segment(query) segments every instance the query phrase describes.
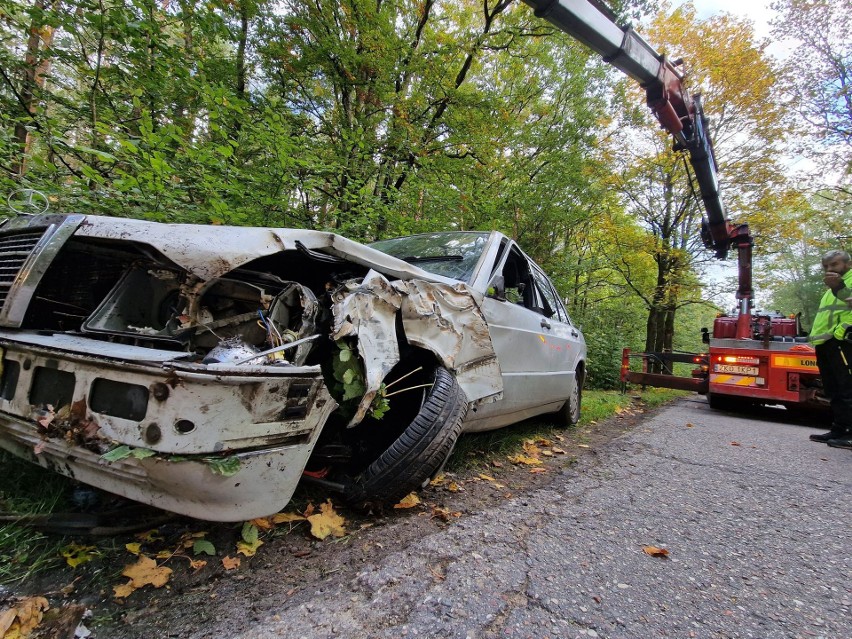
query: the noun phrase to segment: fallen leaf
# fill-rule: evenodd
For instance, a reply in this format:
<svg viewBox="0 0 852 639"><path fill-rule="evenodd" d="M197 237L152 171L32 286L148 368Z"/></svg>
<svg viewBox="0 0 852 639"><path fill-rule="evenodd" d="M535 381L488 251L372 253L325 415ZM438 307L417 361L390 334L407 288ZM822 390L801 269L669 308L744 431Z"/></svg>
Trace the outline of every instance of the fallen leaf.
<svg viewBox="0 0 852 639"><path fill-rule="evenodd" d="M430 519L431 518L439 519L445 522L449 521L452 516L456 518L461 517L461 512L457 511L450 511L449 509L440 507L433 507Z"/></svg>
<svg viewBox="0 0 852 639"><path fill-rule="evenodd" d="M159 533L158 529L153 529L147 531L141 532L133 535L138 539L144 543L151 543L157 541L163 541L164 539Z"/></svg>
<svg viewBox="0 0 852 639"><path fill-rule="evenodd" d="M34 454L38 455L42 453L45 447L47 442L44 440L40 440L34 447Z"/></svg>
<svg viewBox="0 0 852 639"><path fill-rule="evenodd" d="M30 635L35 628L41 623L44 611L48 610L49 604L45 597L29 597L19 601L14 607L0 614L0 636L11 639L24 638Z"/></svg>
<svg viewBox="0 0 852 639"><path fill-rule="evenodd" d="M546 449L541 451L541 454L546 457L551 457L553 456L553 452L550 450L549 450Z"/></svg>
<svg viewBox="0 0 852 639"><path fill-rule="evenodd" d="M204 531L199 532L187 532L182 535L179 542L182 548L187 549L194 547L198 540L203 539L208 533Z"/></svg>
<svg viewBox="0 0 852 639"><path fill-rule="evenodd" d="M528 455L532 457L536 457L541 454L541 450L539 446L535 445L537 444L531 440L525 440L523 444L523 449Z"/></svg>
<svg viewBox="0 0 852 639"><path fill-rule="evenodd" d="M122 599L126 598L135 591L135 587L132 585L132 581L128 581L126 584L122 584L113 586L114 596L116 598Z"/></svg>
<svg viewBox="0 0 852 639"><path fill-rule="evenodd" d="M320 505L320 514L312 515L307 518L311 525L311 534L318 539L324 539L330 535L337 537L343 537L345 534L345 519L336 513L330 500Z"/></svg>
<svg viewBox="0 0 852 639"><path fill-rule="evenodd" d="M216 552L214 545L208 540L204 539L198 539L194 541L192 548L194 555L198 555L203 553L210 556L215 556Z"/></svg>
<svg viewBox="0 0 852 639"><path fill-rule="evenodd" d="M555 454L568 454L566 453L568 452L561 448L557 447L553 447L551 451Z"/></svg>
<svg viewBox="0 0 852 639"><path fill-rule="evenodd" d="M462 490L462 488L457 482L453 481L454 482L451 482L447 485L447 489L451 492L455 493L463 491Z"/></svg>
<svg viewBox="0 0 852 639"><path fill-rule="evenodd" d="M578 447L585 448L587 449L591 447L590 446L585 444L577 444Z"/></svg>
<svg viewBox="0 0 852 639"><path fill-rule="evenodd" d="M135 542L133 543L129 543L125 544L125 548L131 553L138 556L141 552L141 543Z"/></svg>
<svg viewBox="0 0 852 639"><path fill-rule="evenodd" d="M60 555L65 558L68 565L73 568L81 564L91 560L100 555L95 546L81 545L72 542L60 550Z"/></svg>
<svg viewBox="0 0 852 639"><path fill-rule="evenodd" d="M0 637L5 637L6 633L15 621L17 617L17 612L13 609L8 609L0 613Z"/></svg>
<svg viewBox="0 0 852 639"><path fill-rule="evenodd" d="M524 455L519 454L508 458L510 462L515 464L534 465L539 465L543 463L542 461L536 458Z"/></svg>
<svg viewBox="0 0 852 639"><path fill-rule="evenodd" d="M396 504L392 507L395 509L407 509L415 507L421 503L420 499L415 492L410 493Z"/></svg>
<svg viewBox="0 0 852 639"><path fill-rule="evenodd" d="M234 570L240 566L241 560L237 557L233 558L229 556L227 556L222 559L222 564L225 570Z"/></svg>
<svg viewBox="0 0 852 639"><path fill-rule="evenodd" d="M686 426L688 428L693 428L694 426L695 425L691 423L687 423Z"/></svg>
<svg viewBox="0 0 852 639"><path fill-rule="evenodd" d="M129 577L134 588L140 588L146 585L151 585L156 588L160 588L168 582L173 571L169 568L164 566L159 566L155 560L143 555L142 555L136 563L126 566L121 575Z"/></svg>
<svg viewBox="0 0 852 639"><path fill-rule="evenodd" d="M199 560L189 559L190 564L190 568L196 571L200 570L207 565L207 560Z"/></svg>
<svg viewBox="0 0 852 639"><path fill-rule="evenodd" d="M429 482L431 487L432 486L439 486L445 482L446 478L445 474L441 473L435 477Z"/></svg>
<svg viewBox="0 0 852 639"><path fill-rule="evenodd" d="M272 522L275 524L286 523L298 521L304 521L306 517L297 513L278 513L272 516Z"/></svg>
<svg viewBox="0 0 852 639"><path fill-rule="evenodd" d="M532 474L540 474L547 473L547 469L542 467L534 467L536 468L532 468L528 471Z"/></svg>
<svg viewBox="0 0 852 639"><path fill-rule="evenodd" d="M262 518L251 519L251 523L259 529L267 531L273 529L274 523L271 517L266 517Z"/></svg>
<svg viewBox="0 0 852 639"><path fill-rule="evenodd" d="M495 481L495 478L491 476L484 474L478 474L479 478L489 481Z"/></svg>
<svg viewBox="0 0 852 639"><path fill-rule="evenodd" d="M52 406L48 405L46 411L36 420L38 424L42 426L43 428L47 428L53 421L56 416Z"/></svg>
<svg viewBox="0 0 852 639"><path fill-rule="evenodd" d="M247 557L250 557L255 555L259 547L265 543L261 539L256 539L251 543L244 541L237 542L237 553L242 554Z"/></svg>
<svg viewBox="0 0 852 639"><path fill-rule="evenodd" d="M669 553L668 549L661 548L654 546L643 546L643 552L651 556L664 558L668 557Z"/></svg>
<svg viewBox="0 0 852 639"><path fill-rule="evenodd" d="M503 463L498 460L494 460L491 462L492 466L493 466L497 468L501 468L505 465Z"/></svg>
<svg viewBox="0 0 852 639"><path fill-rule="evenodd" d="M730 445L735 446L741 446L741 444L739 442L733 441L730 444Z"/></svg>
<svg viewBox="0 0 852 639"><path fill-rule="evenodd" d="M242 540L247 544L252 545L258 540L259 533L258 529L255 525L250 522L244 522L241 531L241 536Z"/></svg>

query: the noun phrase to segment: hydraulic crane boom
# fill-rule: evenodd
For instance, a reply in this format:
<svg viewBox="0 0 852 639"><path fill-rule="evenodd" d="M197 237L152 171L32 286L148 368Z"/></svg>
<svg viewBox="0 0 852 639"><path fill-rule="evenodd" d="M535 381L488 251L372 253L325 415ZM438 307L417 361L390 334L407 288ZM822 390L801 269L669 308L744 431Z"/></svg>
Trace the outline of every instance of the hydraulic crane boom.
<svg viewBox="0 0 852 639"><path fill-rule="evenodd" d="M673 62L657 52L629 27L618 26L609 10L598 0L523 0L535 13L601 55L604 60L638 82L645 89L648 105L663 129L673 136L675 150L687 150L703 202L706 215L702 221L701 235L705 246L715 251L716 257L725 258L731 248L736 249L738 257L738 313L736 319L721 316L714 321L713 338L707 335L710 354L642 353L643 371L630 371L630 349L623 350L622 381L647 385L694 390L706 394L711 407L724 405L722 400L774 403L797 407L814 401L819 373L810 347L796 343L799 322L794 319L752 315L752 250L754 242L747 224L734 225L728 219L719 191L716 162L700 96L690 96L684 85L684 74L678 70L680 62ZM670 367L675 361L699 364L690 377L675 376ZM666 374L649 370L649 362L665 363Z"/></svg>
<svg viewBox="0 0 852 639"><path fill-rule="evenodd" d="M684 75L677 70L678 62L673 62L655 50L629 26L621 27L614 22L607 9L593 0L522 0L535 10L535 16L543 18L603 56L604 60L638 82L646 91L647 103L662 127L674 137L676 149L687 150L696 177L706 213L702 234L705 244L714 250L719 258L725 258L731 243L732 231L719 192L716 163L713 148L699 96L691 97L684 86Z"/></svg>

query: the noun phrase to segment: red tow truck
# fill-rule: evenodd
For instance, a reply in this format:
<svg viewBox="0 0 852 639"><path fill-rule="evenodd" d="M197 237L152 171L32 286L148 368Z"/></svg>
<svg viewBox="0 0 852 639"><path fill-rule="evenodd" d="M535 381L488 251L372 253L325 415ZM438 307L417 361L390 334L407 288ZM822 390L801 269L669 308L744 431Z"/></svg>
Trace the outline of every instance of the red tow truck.
<svg viewBox="0 0 852 639"><path fill-rule="evenodd" d="M618 26L610 10L600 0L523 0L541 17L603 56L604 60L638 82L645 89L648 105L663 129L674 137L674 149L687 153L705 209L701 232L703 243L720 259L725 259L731 250L736 249L738 260L738 312L732 317L722 316L715 319L712 334L704 333L710 350L706 353L632 353L626 348L623 353L621 376L622 382L698 391L707 395L711 407L728 407L744 402L785 405L792 408L811 404L823 405L816 396L820 385L813 348L806 344L797 318L789 318L753 313L752 252L754 241L747 224L734 224L729 221L719 191L716 161L699 94L689 95L679 61L672 61L656 51L630 27ZM672 365L675 361L695 364L691 376L673 375ZM630 370L632 359L641 360L641 371Z"/></svg>

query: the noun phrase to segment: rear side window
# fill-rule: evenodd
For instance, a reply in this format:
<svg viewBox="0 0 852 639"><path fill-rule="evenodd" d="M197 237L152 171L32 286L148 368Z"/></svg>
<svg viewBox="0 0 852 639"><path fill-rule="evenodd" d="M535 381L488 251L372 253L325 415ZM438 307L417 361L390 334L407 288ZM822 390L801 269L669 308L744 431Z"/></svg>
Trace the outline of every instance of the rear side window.
<svg viewBox="0 0 852 639"><path fill-rule="evenodd" d="M534 267L532 270L533 277L541 300L541 305L540 312L547 317L556 317L561 320L558 314L559 304L548 279L539 269Z"/></svg>

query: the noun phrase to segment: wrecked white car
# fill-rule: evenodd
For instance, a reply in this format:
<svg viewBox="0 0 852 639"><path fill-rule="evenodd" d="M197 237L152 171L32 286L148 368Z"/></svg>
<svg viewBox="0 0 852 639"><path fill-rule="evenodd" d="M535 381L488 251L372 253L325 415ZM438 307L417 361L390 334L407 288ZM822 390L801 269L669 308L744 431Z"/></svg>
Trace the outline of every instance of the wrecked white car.
<svg viewBox="0 0 852 639"><path fill-rule="evenodd" d="M565 424L577 423L587 349L548 278L510 239L496 232L434 233L362 245L331 233L303 230L166 224L93 216L40 215L11 218L0 225L0 447L79 481L167 510L206 520L235 521L272 514L285 506L302 477L325 484L353 503L392 503L424 483L441 468L461 432L492 429L546 412Z"/></svg>

